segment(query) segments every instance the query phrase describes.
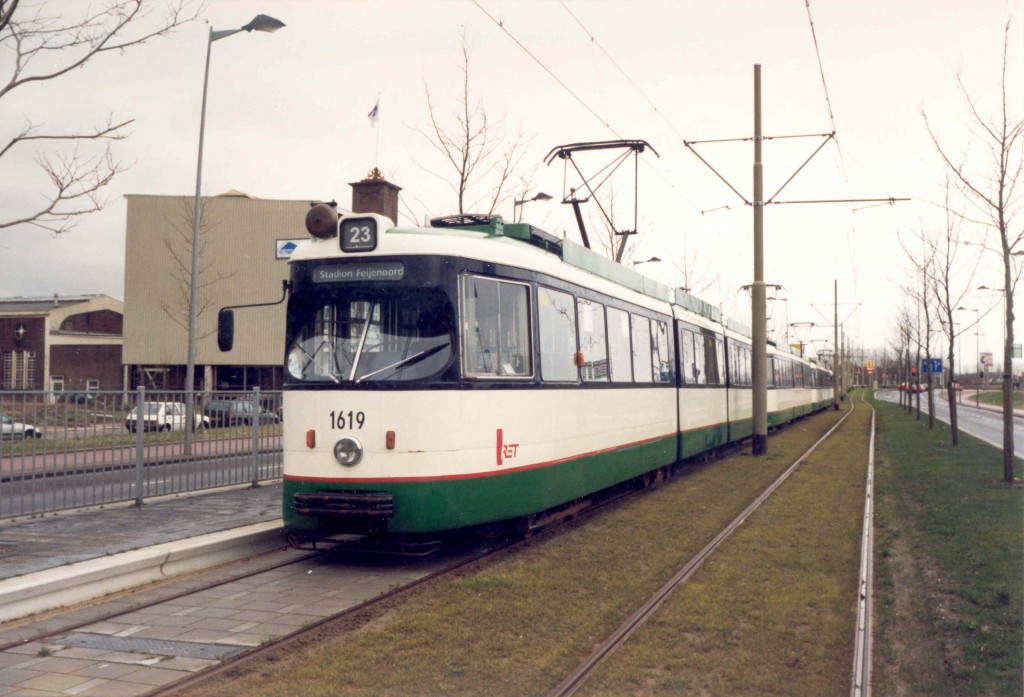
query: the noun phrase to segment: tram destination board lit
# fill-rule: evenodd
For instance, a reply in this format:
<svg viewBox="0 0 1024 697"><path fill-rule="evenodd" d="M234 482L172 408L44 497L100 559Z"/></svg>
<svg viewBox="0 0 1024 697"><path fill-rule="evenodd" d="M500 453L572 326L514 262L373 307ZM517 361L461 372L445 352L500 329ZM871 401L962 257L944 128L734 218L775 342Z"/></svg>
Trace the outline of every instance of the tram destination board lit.
<svg viewBox="0 0 1024 697"><path fill-rule="evenodd" d="M364 252L373 251L377 245L377 224L375 219L367 217L368 218L346 218L341 221L340 228L340 240L342 252Z"/></svg>
<svg viewBox="0 0 1024 697"><path fill-rule="evenodd" d="M405 265L400 262L380 262L378 263L365 263L327 264L316 267L313 272L312 279L313 283L339 283L389 281L396 281L404 279Z"/></svg>

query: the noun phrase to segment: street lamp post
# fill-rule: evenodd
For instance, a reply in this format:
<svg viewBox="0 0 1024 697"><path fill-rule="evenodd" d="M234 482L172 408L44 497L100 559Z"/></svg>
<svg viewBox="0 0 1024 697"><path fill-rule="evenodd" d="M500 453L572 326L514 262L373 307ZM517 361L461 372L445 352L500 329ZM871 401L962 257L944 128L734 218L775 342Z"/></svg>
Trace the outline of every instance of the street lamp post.
<svg viewBox="0 0 1024 697"><path fill-rule="evenodd" d="M553 197L543 192L539 192L532 197L527 199L515 200L513 202L513 219L515 222L519 222L519 218L517 216L517 209L519 209L518 214L521 215L521 206L527 203L535 201L544 201L549 200Z"/></svg>
<svg viewBox="0 0 1024 697"><path fill-rule="evenodd" d="M186 453L191 451L191 435L195 421L194 416L194 384L196 353L196 312L199 257L199 241L200 233L202 169L209 68L212 42L243 31L250 32L255 31L272 32L285 26L281 21L260 13L250 23L238 29L217 31L211 27L209 31L204 76L198 151L191 257L191 268L189 289L187 362L185 379L186 397L186 418L189 425L185 432L186 444Z"/></svg>
<svg viewBox="0 0 1024 697"><path fill-rule="evenodd" d="M976 365L976 371L979 375L976 391L976 406L980 406L980 393L981 375L980 352L979 332L980 318L980 311L976 309L968 308L961 306L957 308L957 310L973 312L976 314L975 328L976 342L976 349L975 353Z"/></svg>
<svg viewBox="0 0 1024 697"><path fill-rule="evenodd" d="M646 263L655 263L663 261L655 256L650 257L652 258L636 261L634 261L632 265L634 268L638 265Z"/></svg>
<svg viewBox="0 0 1024 697"><path fill-rule="evenodd" d="M1001 298L1003 325L1003 368L1001 378L1003 422L1003 447L1004 483L1012 484L1014 479L1013 470L1014 447L1013 430L1013 394L1012 371L1013 318L1012 305L1013 298L1009 296L1010 286L1009 256L1006 260L1006 288L993 288L983 285L977 288L981 290L1000 293ZM1019 252L1011 252L1010 256L1019 256Z"/></svg>

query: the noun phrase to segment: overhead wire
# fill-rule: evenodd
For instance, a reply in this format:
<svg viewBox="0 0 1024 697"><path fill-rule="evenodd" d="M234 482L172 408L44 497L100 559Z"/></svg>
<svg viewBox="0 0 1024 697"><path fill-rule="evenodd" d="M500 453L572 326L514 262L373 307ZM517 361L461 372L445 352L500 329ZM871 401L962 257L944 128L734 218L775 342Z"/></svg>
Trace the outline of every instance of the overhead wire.
<svg viewBox="0 0 1024 697"><path fill-rule="evenodd" d="M623 136L613 127L608 119L602 116L560 78L539 58L532 52L505 26L504 22L496 18L482 6L478 0L471 0L475 6L497 26L546 73L590 114L614 135L622 141ZM609 59L623 75L671 128L678 135L678 131L674 127L637 85L614 60L611 56L575 15L570 12L563 1L562 5L591 40ZM660 171L649 162L644 160L644 166L651 171L694 211L699 212L699 208L686 198L680 190Z"/></svg>
<svg viewBox="0 0 1024 697"><path fill-rule="evenodd" d="M580 97L546 65L523 44L505 27L503 22L493 16L476 0L470 0L482 12L497 26L539 66L580 104L583 108L620 139L624 138L611 125L609 121L601 116Z"/></svg>
<svg viewBox="0 0 1024 697"><path fill-rule="evenodd" d="M839 168L843 181L849 184L849 179L845 169L841 145L838 138L834 112L832 106L824 71L819 43L811 11L810 0L804 0L805 6L819 73L822 85L827 114L830 121L835 142ZM854 210L851 214L851 227L848 239L850 259L855 259L856 226ZM856 265L851 265L851 271L855 295L859 295Z"/></svg>
<svg viewBox="0 0 1024 697"><path fill-rule="evenodd" d="M591 42L599 49L619 72L641 96L648 104L652 109L681 140L685 140L682 135L675 126L657 106L653 101L625 71L582 22L569 8L563 0L558 1L563 8L589 38Z"/></svg>

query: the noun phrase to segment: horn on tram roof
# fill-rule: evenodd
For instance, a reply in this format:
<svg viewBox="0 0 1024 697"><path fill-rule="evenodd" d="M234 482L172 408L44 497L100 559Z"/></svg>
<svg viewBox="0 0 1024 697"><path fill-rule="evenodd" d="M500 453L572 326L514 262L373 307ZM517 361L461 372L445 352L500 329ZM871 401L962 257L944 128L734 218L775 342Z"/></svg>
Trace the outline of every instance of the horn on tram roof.
<svg viewBox="0 0 1024 697"><path fill-rule="evenodd" d="M336 203L325 203L321 202L313 204L307 214L305 222L307 230L313 237L320 239L327 239L337 234L339 216Z"/></svg>

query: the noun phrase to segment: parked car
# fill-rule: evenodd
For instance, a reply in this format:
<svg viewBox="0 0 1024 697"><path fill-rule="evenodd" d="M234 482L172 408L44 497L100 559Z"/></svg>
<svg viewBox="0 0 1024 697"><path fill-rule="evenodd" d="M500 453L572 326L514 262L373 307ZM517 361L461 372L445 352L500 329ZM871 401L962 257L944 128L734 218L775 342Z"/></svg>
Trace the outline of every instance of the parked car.
<svg viewBox="0 0 1024 697"><path fill-rule="evenodd" d="M41 438L44 434L40 429L33 425L19 422L4 414L0 414L0 437L5 439L26 438Z"/></svg>
<svg viewBox="0 0 1024 697"><path fill-rule="evenodd" d="M142 408L142 427L144 431L184 431L187 421L186 406L182 403L174 402L145 402ZM135 407L131 411L125 420L125 428L132 433L137 430L139 418L139 408ZM209 419L196 412L194 418L193 431L210 425Z"/></svg>
<svg viewBox="0 0 1024 697"><path fill-rule="evenodd" d="M243 400L218 400L209 403L204 410L204 414L212 427L242 425L250 425L258 418L260 423L278 423L280 419L277 415L261 406L257 409L251 401Z"/></svg>
<svg viewBox="0 0 1024 697"><path fill-rule="evenodd" d="M87 405L95 403L96 399L96 395L88 392L70 392L62 395L58 400L66 403Z"/></svg>

